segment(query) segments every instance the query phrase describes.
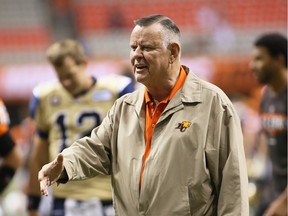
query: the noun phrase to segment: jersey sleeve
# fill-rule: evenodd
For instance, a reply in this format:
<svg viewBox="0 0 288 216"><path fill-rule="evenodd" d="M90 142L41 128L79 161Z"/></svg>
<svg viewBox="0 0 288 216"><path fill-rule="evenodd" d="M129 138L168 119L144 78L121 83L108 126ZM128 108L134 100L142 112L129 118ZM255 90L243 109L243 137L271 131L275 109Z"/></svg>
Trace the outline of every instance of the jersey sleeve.
<svg viewBox="0 0 288 216"><path fill-rule="evenodd" d="M119 91L119 97L120 97L128 93L130 93L134 91L135 90L135 86L133 80L131 78L124 76L120 76L122 77L118 77L120 78Z"/></svg>
<svg viewBox="0 0 288 216"><path fill-rule="evenodd" d="M110 91L113 95L114 99L116 99L122 96L127 93L133 92L135 89L133 80L130 77L122 75L114 74L112 75L102 77L98 77L97 82L98 88L106 91ZM104 92L101 92L101 97L104 97L107 96L102 93Z"/></svg>
<svg viewBox="0 0 288 216"><path fill-rule="evenodd" d="M36 127L36 131L38 135L42 138L47 139L48 137L48 133L47 124L45 123L45 119L43 118L45 110L42 107L43 100L45 99L42 91L43 87L40 85L38 86L37 86L33 89L33 93L30 100L29 107L29 111L30 117L34 120Z"/></svg>

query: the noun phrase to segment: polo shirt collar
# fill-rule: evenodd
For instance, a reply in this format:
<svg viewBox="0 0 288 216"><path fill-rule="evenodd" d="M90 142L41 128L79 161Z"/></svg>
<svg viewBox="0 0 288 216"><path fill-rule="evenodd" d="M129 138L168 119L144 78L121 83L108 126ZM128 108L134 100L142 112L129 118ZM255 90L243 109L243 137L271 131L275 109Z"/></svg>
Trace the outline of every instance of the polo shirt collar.
<svg viewBox="0 0 288 216"><path fill-rule="evenodd" d="M179 76L169 95L167 98L159 102L161 103L165 103L167 104L173 97L177 92L183 85L187 76L187 75L183 66L181 66L180 69ZM145 104L153 102L153 99L152 101L151 96L148 91L146 87L145 90L144 96L145 100Z"/></svg>

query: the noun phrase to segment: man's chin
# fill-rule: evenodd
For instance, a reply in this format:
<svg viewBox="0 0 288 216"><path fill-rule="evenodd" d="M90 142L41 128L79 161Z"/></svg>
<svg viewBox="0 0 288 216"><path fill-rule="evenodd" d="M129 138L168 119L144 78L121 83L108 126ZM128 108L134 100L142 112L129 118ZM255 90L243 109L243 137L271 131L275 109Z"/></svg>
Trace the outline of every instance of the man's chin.
<svg viewBox="0 0 288 216"><path fill-rule="evenodd" d="M135 79L136 81L143 84L143 83L145 80L145 78L143 76L136 74Z"/></svg>

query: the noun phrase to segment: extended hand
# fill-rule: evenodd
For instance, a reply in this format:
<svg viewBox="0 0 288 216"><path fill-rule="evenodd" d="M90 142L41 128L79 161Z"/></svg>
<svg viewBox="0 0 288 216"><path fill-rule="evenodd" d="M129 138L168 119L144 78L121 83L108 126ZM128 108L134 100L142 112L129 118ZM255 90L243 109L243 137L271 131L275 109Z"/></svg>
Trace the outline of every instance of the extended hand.
<svg viewBox="0 0 288 216"><path fill-rule="evenodd" d="M58 179L60 176L64 168L63 163L63 156L62 154L58 154L57 158L56 158L51 162L43 166L41 170L39 171L38 175L38 179L40 183L40 191L42 195L48 196L48 187L55 183Z"/></svg>

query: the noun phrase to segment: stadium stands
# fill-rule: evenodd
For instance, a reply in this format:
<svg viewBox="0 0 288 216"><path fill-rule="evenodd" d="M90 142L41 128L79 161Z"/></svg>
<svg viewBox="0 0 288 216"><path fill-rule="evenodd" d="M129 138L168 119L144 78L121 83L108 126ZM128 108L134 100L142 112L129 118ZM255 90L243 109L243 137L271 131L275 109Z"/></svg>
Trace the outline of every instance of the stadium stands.
<svg viewBox="0 0 288 216"><path fill-rule="evenodd" d="M286 34L287 30L287 0L281 0L222 0L200 0L196 1L188 0L135 0L53 0L49 1L29 0L0 0L0 77L7 77L11 72L11 66L25 64L23 67L17 66L20 74L27 74L27 67L31 67L31 71L42 66L31 66L35 64L46 64L45 49L54 40L68 36L80 40L91 59L123 61L129 59L129 36L134 20L142 16L155 13L165 14L175 20L181 29L182 35L182 53L185 58L194 58L198 56L204 56L211 59L216 69L214 82L227 91L239 91L243 93L249 92L254 84L249 82L250 76L246 60L255 37L266 31L277 31ZM232 87L228 84L233 77L237 78ZM241 84L245 78L246 88ZM6 83L5 79L0 82ZM40 78L47 76L43 74ZM41 72L46 73L47 69Z"/></svg>

